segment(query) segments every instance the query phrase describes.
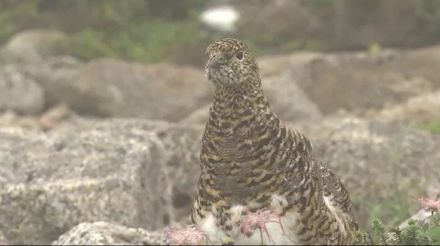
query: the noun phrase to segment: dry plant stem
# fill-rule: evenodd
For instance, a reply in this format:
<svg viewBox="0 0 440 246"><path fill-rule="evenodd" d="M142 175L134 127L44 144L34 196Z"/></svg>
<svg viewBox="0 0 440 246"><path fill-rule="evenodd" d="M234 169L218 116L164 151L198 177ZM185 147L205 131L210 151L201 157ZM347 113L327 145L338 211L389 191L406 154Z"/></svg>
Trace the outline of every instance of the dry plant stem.
<svg viewBox="0 0 440 246"><path fill-rule="evenodd" d="M258 228L260 232L261 242L263 244L263 230L267 236L269 241L272 242L272 239L266 227L266 223L278 223L282 230L283 234L285 234L284 228L281 221L280 217L271 211L267 209L263 209L252 213L250 213L243 217L243 218L239 223L241 233L248 235L254 230Z"/></svg>
<svg viewBox="0 0 440 246"><path fill-rule="evenodd" d="M434 214L435 212L439 212L440 208L440 200L435 200L423 197L417 199L421 206L423 208L428 211L431 211L431 214Z"/></svg>

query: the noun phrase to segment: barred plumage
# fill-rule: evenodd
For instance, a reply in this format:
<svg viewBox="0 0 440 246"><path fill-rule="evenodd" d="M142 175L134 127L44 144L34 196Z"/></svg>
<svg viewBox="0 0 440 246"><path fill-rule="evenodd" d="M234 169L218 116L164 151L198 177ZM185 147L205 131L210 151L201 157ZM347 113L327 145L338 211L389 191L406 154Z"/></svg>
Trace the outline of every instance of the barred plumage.
<svg viewBox="0 0 440 246"><path fill-rule="evenodd" d="M351 204L348 193L338 178L329 170L319 164L313 154L311 144L307 138L296 130L286 128L272 111L262 89L256 62L249 49L240 41L233 39L223 39L208 46L206 70L208 77L215 85L214 101L211 107L202 142L201 161L202 172L199 180L197 197L194 206L192 217L195 224L207 233L211 243L230 243L321 244L346 244L350 243L357 228L350 211ZM240 222L246 214L258 211L264 209L269 209L278 215L284 228L274 222L267 228L272 237L265 237L262 243L259 235L242 235L239 229Z"/></svg>

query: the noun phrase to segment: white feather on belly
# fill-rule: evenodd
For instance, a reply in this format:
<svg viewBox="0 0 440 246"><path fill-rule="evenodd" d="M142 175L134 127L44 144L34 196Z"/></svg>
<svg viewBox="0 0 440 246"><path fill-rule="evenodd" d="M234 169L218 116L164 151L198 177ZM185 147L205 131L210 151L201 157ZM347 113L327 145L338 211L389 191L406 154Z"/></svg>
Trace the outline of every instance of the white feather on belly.
<svg viewBox="0 0 440 246"><path fill-rule="evenodd" d="M234 228L232 238L234 244L242 245L246 244L257 245L263 244L267 245L282 244L300 244L295 233L295 226L297 222L298 214L293 212L287 212L281 219L281 224L277 221L269 221L265 224L269 235L262 230L258 229L254 230L249 237L241 233L238 227ZM229 239L225 233L217 226L217 218L211 213L197 223L199 228L207 234L210 243L215 244L220 244ZM270 208L274 213L279 214L281 211L281 207L285 206L288 203L284 197L277 195L272 195L271 207ZM229 211L231 215L231 220L235 226L243 219L242 212L245 206L239 205L234 205Z"/></svg>

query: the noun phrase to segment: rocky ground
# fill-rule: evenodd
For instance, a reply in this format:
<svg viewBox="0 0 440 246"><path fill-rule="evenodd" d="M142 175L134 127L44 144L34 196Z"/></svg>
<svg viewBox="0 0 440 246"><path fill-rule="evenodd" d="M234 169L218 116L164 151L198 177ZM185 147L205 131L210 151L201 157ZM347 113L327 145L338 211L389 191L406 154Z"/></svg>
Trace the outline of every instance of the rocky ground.
<svg viewBox="0 0 440 246"><path fill-rule="evenodd" d="M0 78L0 185L0 243L29 244L113 243L152 244L166 241L160 232L165 226L187 225L199 169L198 156L203 125L207 118L212 88L200 69L164 64L146 66L113 59L99 59L86 63L75 58L47 52L62 38L61 34L43 32L44 42L34 36L39 32L34 32L24 41L23 35L10 40L1 50ZM392 211L395 203L410 203L419 196L437 197L440 193L440 135L421 130L421 124L440 120L440 45L416 50L384 50L376 53L366 52L329 54L305 52L258 58L265 90L274 111L288 124L301 130L312 140L318 156L342 178L354 201L354 212L361 225L365 225L372 216L379 214L392 218L392 214L381 214L381 210ZM398 207L408 214L418 212L414 207Z"/></svg>

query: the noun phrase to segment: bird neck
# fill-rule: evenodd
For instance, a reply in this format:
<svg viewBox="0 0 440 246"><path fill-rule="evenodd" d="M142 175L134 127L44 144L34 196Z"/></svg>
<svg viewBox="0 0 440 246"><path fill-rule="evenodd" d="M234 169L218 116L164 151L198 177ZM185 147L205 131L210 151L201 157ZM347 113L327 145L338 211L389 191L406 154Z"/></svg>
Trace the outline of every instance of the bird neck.
<svg viewBox="0 0 440 246"><path fill-rule="evenodd" d="M207 126L218 127L217 131L220 130L232 133L242 130L241 128L249 128L260 119L264 118L266 121L264 125L279 125L279 119L271 110L269 103L263 92L261 85L258 79L258 83L244 83L239 85L229 86L220 86L216 88L214 95L214 100L210 110L210 117Z"/></svg>
<svg viewBox="0 0 440 246"><path fill-rule="evenodd" d="M268 101L264 95L262 88L257 86L238 86L234 87L217 87L214 96L214 101L210 109L210 113L208 121L205 128L205 133L203 139L203 148L202 152L217 159L221 159L223 163L230 163L236 161L243 163L244 159L252 159L259 153L253 152L254 148L261 143L261 145L268 144L269 134L271 139L273 139L280 126L280 121L276 115L271 111ZM207 160L201 160L207 165L213 165L214 162ZM265 135L267 138L260 138ZM222 168L219 165L215 168Z"/></svg>
<svg viewBox="0 0 440 246"><path fill-rule="evenodd" d="M213 109L216 109L218 113L226 113L228 114L236 112L243 109L244 107L248 107L253 110L270 108L269 104L261 89L256 89L252 91L247 91L240 88L223 88L219 89L216 89L214 96ZM222 106L227 106L232 108L225 108Z"/></svg>

